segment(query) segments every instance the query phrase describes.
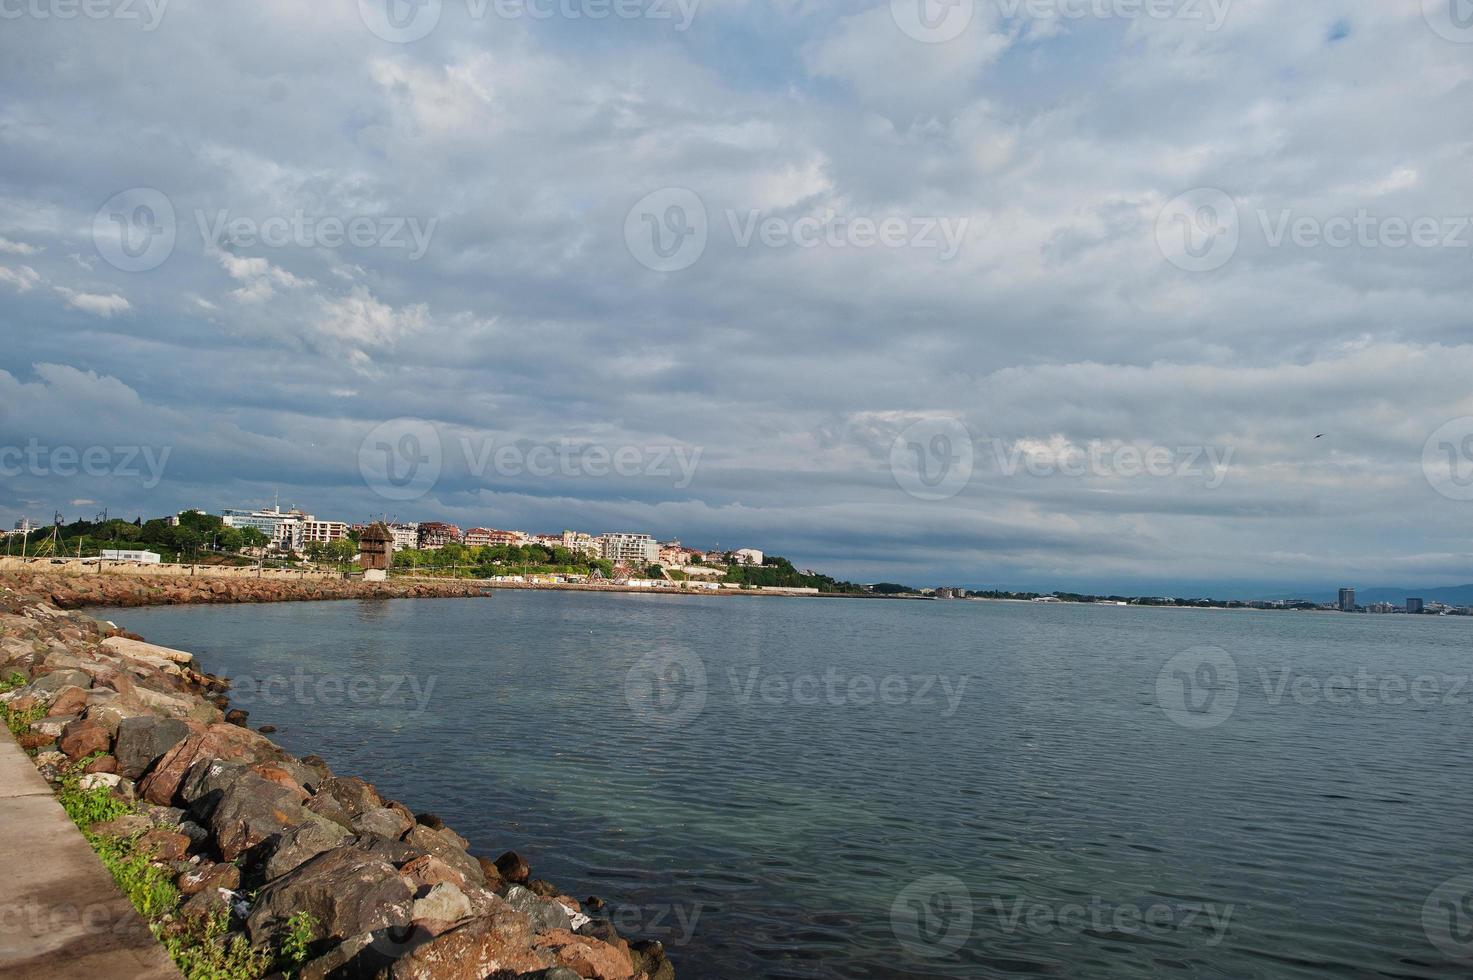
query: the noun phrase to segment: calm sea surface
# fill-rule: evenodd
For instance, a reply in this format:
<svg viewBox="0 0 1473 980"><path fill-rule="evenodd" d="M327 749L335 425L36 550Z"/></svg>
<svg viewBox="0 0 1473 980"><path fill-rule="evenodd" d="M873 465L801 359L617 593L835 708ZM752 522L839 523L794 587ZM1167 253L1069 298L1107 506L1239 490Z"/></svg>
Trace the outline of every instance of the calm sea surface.
<svg viewBox="0 0 1473 980"><path fill-rule="evenodd" d="M196 651L206 668L238 680L237 702L292 752L322 754L338 772L362 775L415 810L434 810L488 856L512 847L570 893L602 896L624 932L663 938L682 978L1469 976L1473 966L1473 815L1472 619L937 602L686 598L506 591L492 598L109 610L104 615L156 642Z"/></svg>

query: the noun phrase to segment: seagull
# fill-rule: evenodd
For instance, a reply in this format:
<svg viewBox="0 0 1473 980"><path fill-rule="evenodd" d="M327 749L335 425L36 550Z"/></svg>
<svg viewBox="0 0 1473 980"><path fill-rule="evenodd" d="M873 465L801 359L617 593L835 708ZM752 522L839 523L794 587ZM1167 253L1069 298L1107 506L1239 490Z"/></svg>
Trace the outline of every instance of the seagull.
<svg viewBox="0 0 1473 980"><path fill-rule="evenodd" d="M1321 434L1314 436L1315 440L1321 439L1322 438L1326 435L1325 433L1321 433Z"/></svg>

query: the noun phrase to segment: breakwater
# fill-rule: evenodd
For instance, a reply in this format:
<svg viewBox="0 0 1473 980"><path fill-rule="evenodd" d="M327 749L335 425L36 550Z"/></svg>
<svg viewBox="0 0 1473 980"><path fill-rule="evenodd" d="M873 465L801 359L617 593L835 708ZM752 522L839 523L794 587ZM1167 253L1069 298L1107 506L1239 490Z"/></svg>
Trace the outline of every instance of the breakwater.
<svg viewBox="0 0 1473 980"><path fill-rule="evenodd" d="M434 815L387 797L359 778L334 772L319 756L293 757L261 733L244 727L245 713L231 710L227 683L200 669L192 654L149 644L82 613L63 611L32 578L9 576L0 587L0 705L17 742L25 749L186 976L264 976L284 971L311 980L357 977L430 978L538 977L547 980L670 980L674 972L659 943L625 936L598 915L599 899L578 900L541 878L512 850L495 857L473 853L468 842Z"/></svg>

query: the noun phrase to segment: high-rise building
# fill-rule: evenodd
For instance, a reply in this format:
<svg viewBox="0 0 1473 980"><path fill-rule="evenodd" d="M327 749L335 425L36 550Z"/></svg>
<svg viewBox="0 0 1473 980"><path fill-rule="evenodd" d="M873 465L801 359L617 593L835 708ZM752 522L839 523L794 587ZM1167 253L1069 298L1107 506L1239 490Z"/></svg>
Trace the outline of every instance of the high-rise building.
<svg viewBox="0 0 1473 980"><path fill-rule="evenodd" d="M659 545L649 534L609 533L598 537L602 558L616 562L629 562L651 564L659 561Z"/></svg>
<svg viewBox="0 0 1473 980"><path fill-rule="evenodd" d="M1339 591L1338 608L1343 612L1354 612L1356 609L1356 593L1354 588L1341 588Z"/></svg>
<svg viewBox="0 0 1473 980"><path fill-rule="evenodd" d="M1424 611L1424 600L1421 598L1408 598L1406 601L1406 610L1407 614L1422 614Z"/></svg>

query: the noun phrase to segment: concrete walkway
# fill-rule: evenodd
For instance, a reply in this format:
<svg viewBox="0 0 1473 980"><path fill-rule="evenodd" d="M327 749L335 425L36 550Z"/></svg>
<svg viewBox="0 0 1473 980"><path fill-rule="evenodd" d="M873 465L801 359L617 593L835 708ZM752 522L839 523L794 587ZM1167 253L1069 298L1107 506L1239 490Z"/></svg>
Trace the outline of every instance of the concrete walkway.
<svg viewBox="0 0 1473 980"><path fill-rule="evenodd" d="M52 791L6 729L0 725L0 883L0 978L31 980L134 980L138 978L183 979L55 798Z"/></svg>

